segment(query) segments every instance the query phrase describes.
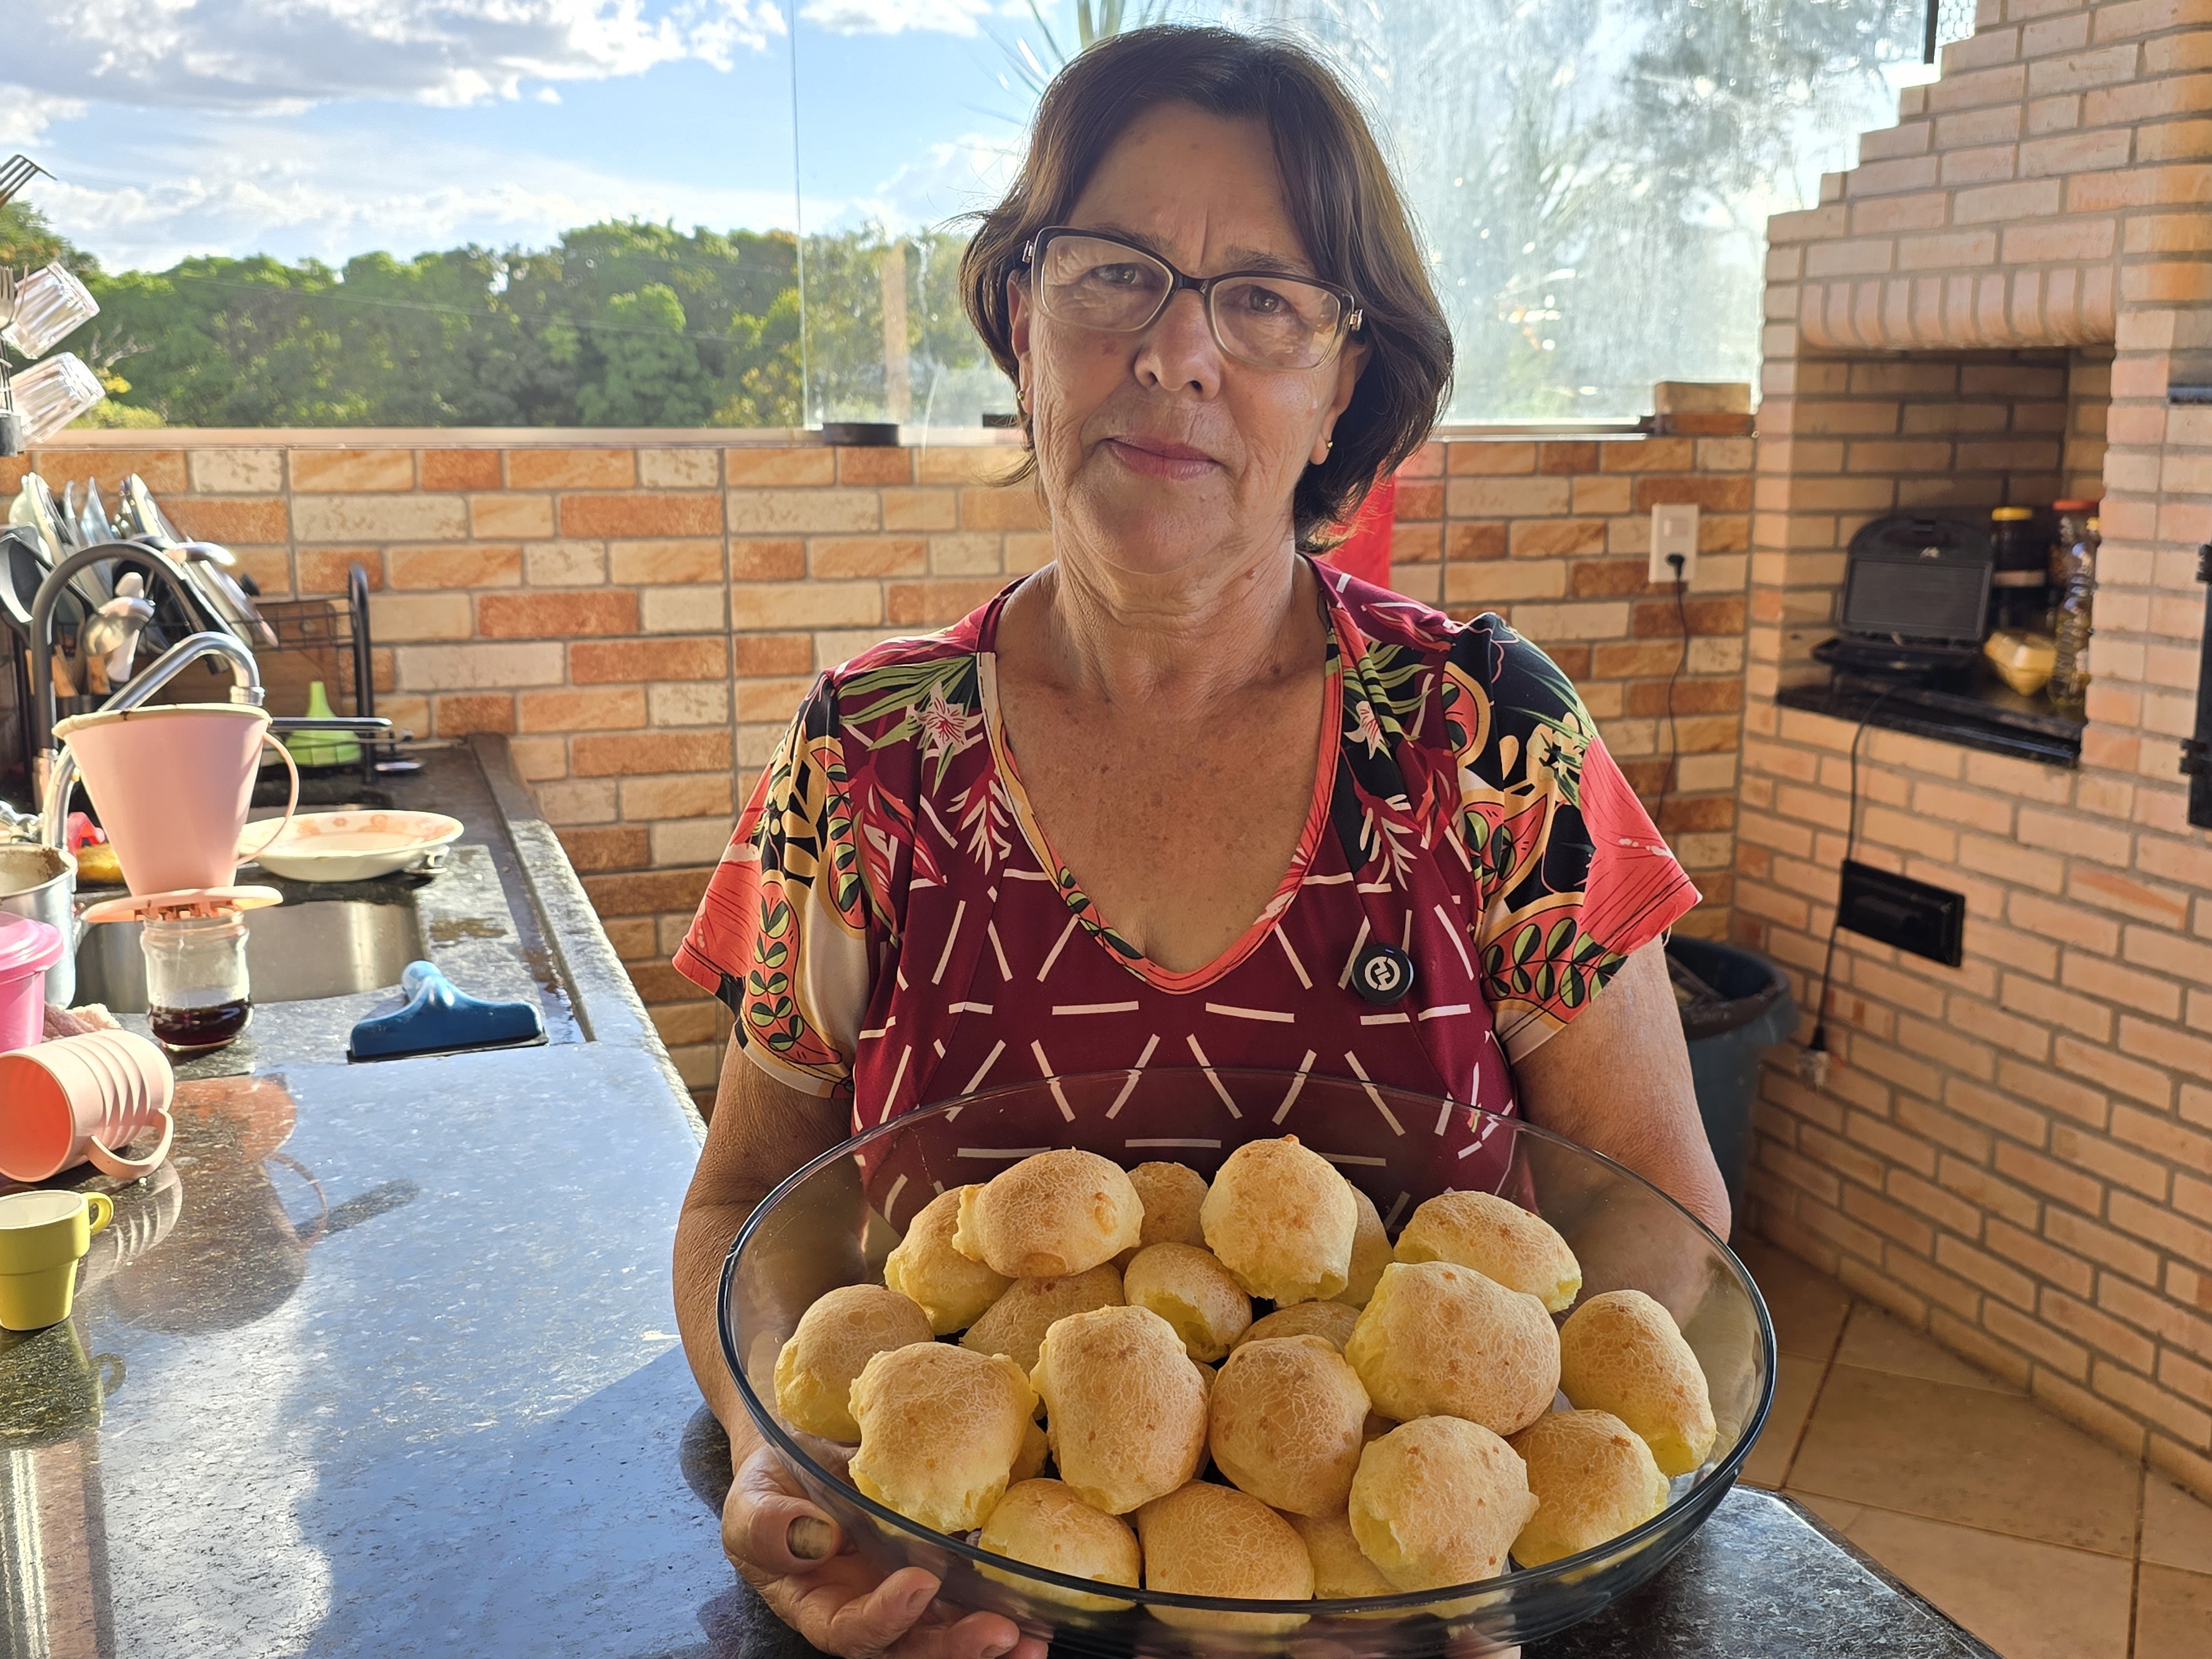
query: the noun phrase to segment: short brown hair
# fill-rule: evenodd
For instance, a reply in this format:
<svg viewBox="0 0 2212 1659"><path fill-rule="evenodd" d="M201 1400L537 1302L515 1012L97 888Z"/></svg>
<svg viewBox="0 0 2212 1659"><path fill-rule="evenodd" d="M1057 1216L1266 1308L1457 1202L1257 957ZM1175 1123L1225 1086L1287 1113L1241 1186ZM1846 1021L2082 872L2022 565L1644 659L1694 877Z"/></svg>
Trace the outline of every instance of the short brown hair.
<svg viewBox="0 0 2212 1659"><path fill-rule="evenodd" d="M1316 552L1329 544L1328 526L1350 519L1370 485L1419 448L1437 421L1449 392L1453 345L1398 190L1363 114L1340 80L1309 52L1283 38L1248 36L1218 27L1166 25L1139 29L1099 42L1060 70L1042 98L1020 175L1002 202L985 214L963 258L960 278L968 315L1001 370L1016 378L1006 285L1030 236L1067 214L1109 148L1139 114L1158 105L1183 102L1223 119L1257 118L1267 125L1292 221L1319 276L1352 291L1364 315L1359 336L1371 349L1325 462L1306 468L1293 493L1293 519L1299 548Z"/></svg>

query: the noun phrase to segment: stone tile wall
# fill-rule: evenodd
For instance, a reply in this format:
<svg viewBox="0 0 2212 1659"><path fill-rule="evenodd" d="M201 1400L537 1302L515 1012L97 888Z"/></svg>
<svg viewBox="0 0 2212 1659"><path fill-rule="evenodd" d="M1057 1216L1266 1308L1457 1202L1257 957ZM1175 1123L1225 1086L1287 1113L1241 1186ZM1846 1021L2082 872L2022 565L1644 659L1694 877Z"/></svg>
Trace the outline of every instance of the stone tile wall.
<svg viewBox="0 0 2212 1659"><path fill-rule="evenodd" d="M500 731L564 842L674 1056L695 1088L711 1089L727 1017L667 965L735 814L815 674L878 641L948 623L1051 556L1044 513L1029 486L1001 484L1018 457L1007 447L834 451L804 440L735 442L732 434L80 434L28 459L52 484L141 473L185 532L231 545L270 597L338 594L355 562L369 574L380 711L428 737ZM1746 388L1667 388L1662 434L1437 442L1402 471L1395 553L1397 586L1462 616L1494 609L1547 646L1578 684L1626 772L1652 800L1680 749L1665 826L1709 898L1687 927L1723 932L1731 891L1753 452ZM1644 581L1650 506L1688 500L1701 504L1704 549L1682 636L1672 592ZM23 463L0 461L0 488L11 492ZM1671 733L1664 702L1679 662Z"/></svg>

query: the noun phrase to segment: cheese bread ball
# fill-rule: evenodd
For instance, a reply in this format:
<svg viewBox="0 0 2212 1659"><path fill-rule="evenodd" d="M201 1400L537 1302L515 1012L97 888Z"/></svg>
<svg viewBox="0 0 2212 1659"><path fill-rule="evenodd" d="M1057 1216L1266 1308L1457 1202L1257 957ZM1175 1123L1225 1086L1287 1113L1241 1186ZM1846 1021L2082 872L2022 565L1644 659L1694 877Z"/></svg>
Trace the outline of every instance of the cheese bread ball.
<svg viewBox="0 0 2212 1659"><path fill-rule="evenodd" d="M1589 1297L1571 1315L1559 1332L1560 1384L1576 1407L1612 1413L1647 1443L1662 1473L1670 1477L1696 1470L1710 1453L1717 1435L1706 1379L1697 1358L1666 1307L1642 1291L1624 1289Z"/></svg>
<svg viewBox="0 0 2212 1659"><path fill-rule="evenodd" d="M1255 1498L1226 1486L1194 1482L1147 1503L1137 1512L1136 1523L1144 1553L1146 1589L1200 1596L1296 1601L1310 1601L1314 1594L1314 1568L1305 1546L1286 1521ZM1230 1629L1266 1634L1284 1632L1306 1622L1305 1614L1233 1614L1155 1606L1149 1610L1162 1622L1187 1628Z"/></svg>
<svg viewBox="0 0 2212 1659"><path fill-rule="evenodd" d="M1035 1479L1041 1475L1048 1460L1049 1450L1048 1438L1042 1426L1033 1419L1026 1427L1021 1449L1009 1474L1010 1482L1018 1483Z"/></svg>
<svg viewBox="0 0 2212 1659"><path fill-rule="evenodd" d="M1306 1547L1314 1568L1314 1595L1318 1601L1396 1595L1396 1589L1365 1557L1352 1529L1347 1514L1339 1513L1322 1517L1292 1514L1284 1516Z"/></svg>
<svg viewBox="0 0 2212 1659"><path fill-rule="evenodd" d="M1350 1364L1322 1338L1308 1335L1252 1342L1237 1349L1221 1368L1211 1393L1208 1443L1215 1465L1234 1485L1276 1509L1306 1515L1328 1515L1344 1510L1363 1448L1363 1428L1369 1413L1368 1395Z"/></svg>
<svg viewBox="0 0 2212 1659"><path fill-rule="evenodd" d="M1337 1299L1355 1307L1364 1307L1370 1298L1382 1270L1393 1258L1392 1247L1381 1217L1370 1198L1356 1187L1351 1188L1355 1201L1357 1218L1347 1283Z"/></svg>
<svg viewBox="0 0 2212 1659"><path fill-rule="evenodd" d="M1110 1261L1119 1252L1139 1243L1143 1208L1135 1189L1121 1167L1098 1154L1063 1147L1024 1158L980 1187L963 1188L953 1243L957 1250L1010 1278L1059 1277L1079 1273Z"/></svg>
<svg viewBox="0 0 2212 1659"><path fill-rule="evenodd" d="M1170 1162L1148 1162L1133 1167L1127 1172L1144 1208L1138 1249L1167 1242L1203 1247L1204 1240L1199 1213L1208 1188L1205 1179L1187 1165ZM1125 1268L1133 1249L1116 1260Z"/></svg>
<svg viewBox="0 0 2212 1659"><path fill-rule="evenodd" d="M963 1194L976 1188L965 1187L943 1191L915 1216L900 1243L892 1249L884 1266L886 1285L910 1297L929 1316L933 1334L942 1335L964 1329L1001 1297L1011 1280L953 1249L953 1240Z"/></svg>
<svg viewBox="0 0 2212 1659"><path fill-rule="evenodd" d="M1364 1449L1351 1491L1348 1520L1363 1552L1395 1588L1401 1591L1437 1589L1492 1578L1505 1571L1509 1549L1537 1508L1522 1461L1504 1439L1474 1423L1438 1415L1407 1422Z"/></svg>
<svg viewBox="0 0 2212 1659"><path fill-rule="evenodd" d="M876 1353L933 1340L928 1319L921 1308L896 1291L867 1284L835 1288L812 1303L780 1351L774 1372L777 1410L794 1428L832 1440L848 1443L860 1439L860 1429L849 1408L850 1385Z"/></svg>
<svg viewBox="0 0 2212 1659"><path fill-rule="evenodd" d="M1334 1297L1347 1285L1358 1212L1352 1189L1327 1160L1287 1137L1248 1143L1230 1154L1210 1187L1200 1212L1206 1243L1249 1294L1283 1304Z"/></svg>
<svg viewBox="0 0 2212 1659"><path fill-rule="evenodd" d="M1648 1446L1619 1419L1603 1411L1577 1410L1549 1413L1509 1442L1526 1466L1528 1482L1540 1505L1513 1544L1512 1555L1524 1566L1540 1565L1606 1542L1658 1515L1668 1500L1669 1488Z"/></svg>
<svg viewBox="0 0 2212 1659"><path fill-rule="evenodd" d="M1045 1331L1060 1318L1123 1303L1123 1287L1120 1273L1109 1262L1081 1273L1059 1278L1017 1279L963 1334L960 1345L979 1352L1005 1354L1027 1371L1034 1370Z"/></svg>
<svg viewBox="0 0 2212 1659"><path fill-rule="evenodd" d="M1143 1247L1129 1261L1123 1273L1123 1297L1128 1304L1149 1308L1173 1325L1192 1359L1210 1363L1222 1359L1252 1322L1251 1302L1237 1281L1208 1250L1180 1243L1164 1243Z"/></svg>
<svg viewBox="0 0 2212 1659"><path fill-rule="evenodd" d="M1093 1508L1060 1481L1029 1479L1010 1487L984 1524L976 1542L983 1551L1070 1576L1133 1588L1140 1583L1141 1563L1138 1538L1127 1522ZM1110 1611L1128 1606L1124 1600L1066 1589L983 1567L982 1573L1044 1598L1086 1610Z"/></svg>
<svg viewBox="0 0 2212 1659"><path fill-rule="evenodd" d="M1002 1496L1023 1447L1037 1403L1033 1390L1011 1360L932 1341L876 1354L852 1385L851 1408L860 1427L860 1447L850 1462L849 1475L861 1492L921 1525L954 1535L979 1527Z"/></svg>
<svg viewBox="0 0 2212 1659"><path fill-rule="evenodd" d="M1117 1305L1063 1318L1047 1333L1032 1379L1048 1409L1048 1439L1060 1478L1091 1505L1111 1514L1124 1514L1193 1480L1205 1452L1208 1389L1171 1325L1147 1309Z"/></svg>
<svg viewBox="0 0 2212 1659"><path fill-rule="evenodd" d="M1389 1265L1344 1351L1379 1412L1402 1423L1429 1416L1460 1417L1502 1435L1517 1432L1550 1408L1560 1379L1560 1340L1550 1316L1536 1297L1506 1288L1471 1269L1445 1261Z"/></svg>
<svg viewBox="0 0 2212 1659"><path fill-rule="evenodd" d="M1409 1263L1443 1260L1470 1268L1510 1289L1535 1295L1550 1312L1561 1312L1571 1306L1583 1280L1580 1266L1562 1237L1546 1222L1510 1200L1486 1192L1449 1192L1428 1200L1416 1209L1395 1244L1395 1260Z"/></svg>
<svg viewBox="0 0 2212 1659"><path fill-rule="evenodd" d="M1340 1352L1358 1322L1360 1310L1338 1300L1303 1302L1282 1307L1255 1322L1232 1346L1241 1346L1246 1342L1307 1334L1321 1336Z"/></svg>

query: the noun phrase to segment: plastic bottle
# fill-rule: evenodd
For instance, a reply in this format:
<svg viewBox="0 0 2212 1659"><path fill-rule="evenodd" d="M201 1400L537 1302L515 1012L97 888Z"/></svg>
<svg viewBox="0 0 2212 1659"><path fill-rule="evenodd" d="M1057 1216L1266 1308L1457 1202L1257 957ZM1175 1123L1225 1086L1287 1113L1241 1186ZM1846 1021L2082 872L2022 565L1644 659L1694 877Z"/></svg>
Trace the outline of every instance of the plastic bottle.
<svg viewBox="0 0 2212 1659"><path fill-rule="evenodd" d="M2055 627L2057 657L2048 690L2054 710L2075 716L2083 715L2089 678L2088 650L2092 632L2096 557L2100 541L2098 520L2092 516L2082 522L2081 532L2067 553L2065 589L2057 609Z"/></svg>

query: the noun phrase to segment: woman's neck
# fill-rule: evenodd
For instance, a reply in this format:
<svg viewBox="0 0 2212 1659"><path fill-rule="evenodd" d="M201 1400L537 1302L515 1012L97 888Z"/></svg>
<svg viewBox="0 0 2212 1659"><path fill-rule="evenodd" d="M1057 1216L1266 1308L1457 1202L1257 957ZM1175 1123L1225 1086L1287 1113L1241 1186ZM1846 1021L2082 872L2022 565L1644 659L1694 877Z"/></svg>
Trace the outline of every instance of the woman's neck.
<svg viewBox="0 0 2212 1659"><path fill-rule="evenodd" d="M1061 691L1171 717L1180 710L1203 708L1224 695L1310 673L1317 664L1322 630L1313 576L1308 565L1284 544L1227 564L1154 576L1098 567L1085 560L1059 561L1013 595L1001 623L1001 639L1011 619L1022 666Z"/></svg>

